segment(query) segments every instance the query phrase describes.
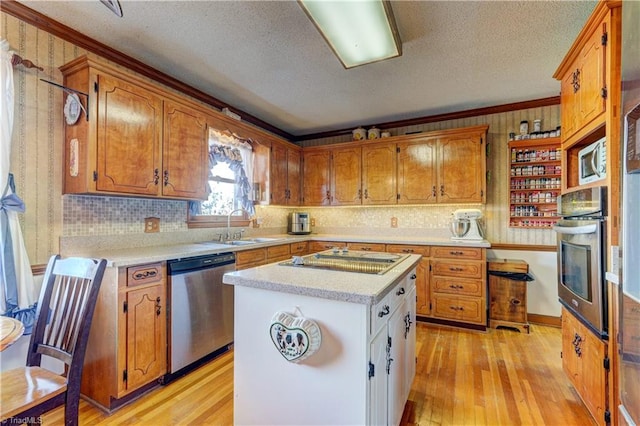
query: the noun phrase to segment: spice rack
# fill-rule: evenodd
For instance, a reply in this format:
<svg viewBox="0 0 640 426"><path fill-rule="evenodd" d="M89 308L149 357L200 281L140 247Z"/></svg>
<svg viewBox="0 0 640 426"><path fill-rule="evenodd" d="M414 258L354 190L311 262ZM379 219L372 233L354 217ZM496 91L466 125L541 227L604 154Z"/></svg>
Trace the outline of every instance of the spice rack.
<svg viewBox="0 0 640 426"><path fill-rule="evenodd" d="M509 194L510 227L523 228L542 228L550 229L559 218L557 214L557 199L561 191L561 158L560 137L510 141L509 146L510 157Z"/></svg>

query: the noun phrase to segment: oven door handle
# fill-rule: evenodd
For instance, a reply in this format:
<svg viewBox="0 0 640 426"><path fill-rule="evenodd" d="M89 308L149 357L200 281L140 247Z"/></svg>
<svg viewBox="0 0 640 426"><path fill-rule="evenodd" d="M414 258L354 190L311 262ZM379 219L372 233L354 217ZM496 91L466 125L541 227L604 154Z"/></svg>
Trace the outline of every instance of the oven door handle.
<svg viewBox="0 0 640 426"><path fill-rule="evenodd" d="M552 229L556 232L560 234L568 234L572 235L585 234L591 234L597 232L597 224L592 224L588 225L570 227L554 225Z"/></svg>

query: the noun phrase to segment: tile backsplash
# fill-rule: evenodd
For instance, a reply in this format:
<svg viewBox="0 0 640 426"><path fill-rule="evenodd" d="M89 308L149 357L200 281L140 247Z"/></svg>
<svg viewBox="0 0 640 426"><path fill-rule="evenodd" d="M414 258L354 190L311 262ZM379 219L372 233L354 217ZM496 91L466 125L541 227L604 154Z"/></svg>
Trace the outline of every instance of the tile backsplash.
<svg viewBox="0 0 640 426"><path fill-rule="evenodd" d="M186 231L187 202L183 201L162 200L116 197L69 195L64 195L63 200L63 236L118 235L144 233L144 219L148 217L156 217L160 219L160 232Z"/></svg>

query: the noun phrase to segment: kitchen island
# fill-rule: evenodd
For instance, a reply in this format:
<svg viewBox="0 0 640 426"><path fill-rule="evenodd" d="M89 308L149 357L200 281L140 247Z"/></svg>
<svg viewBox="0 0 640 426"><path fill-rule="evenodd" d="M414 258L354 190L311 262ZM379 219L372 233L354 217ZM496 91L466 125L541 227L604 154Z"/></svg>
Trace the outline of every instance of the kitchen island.
<svg viewBox="0 0 640 426"><path fill-rule="evenodd" d="M235 301L234 362L234 424L321 424L325 425L362 424L398 424L415 374L415 268L420 260L419 255L404 255L386 272L378 274L330 270L313 267L290 266L277 263L225 274L223 281L234 286ZM391 257L390 253L378 253L379 258ZM376 253L366 252L366 256L375 257Z"/></svg>

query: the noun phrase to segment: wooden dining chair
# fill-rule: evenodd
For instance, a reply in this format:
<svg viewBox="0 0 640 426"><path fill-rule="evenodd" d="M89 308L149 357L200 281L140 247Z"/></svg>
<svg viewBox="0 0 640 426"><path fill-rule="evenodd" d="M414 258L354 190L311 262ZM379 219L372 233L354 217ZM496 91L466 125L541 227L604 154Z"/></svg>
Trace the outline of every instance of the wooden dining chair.
<svg viewBox="0 0 640 426"><path fill-rule="evenodd" d="M0 418L3 424L40 424L40 415L65 403L65 425L77 425L82 369L94 309L106 265L106 260L82 258L62 258L57 254L51 258L48 264L38 302L35 322L31 336L27 354L26 367L0 372L0 393L1 397ZM42 355L58 359L64 363L64 373L58 374L41 367Z"/></svg>

